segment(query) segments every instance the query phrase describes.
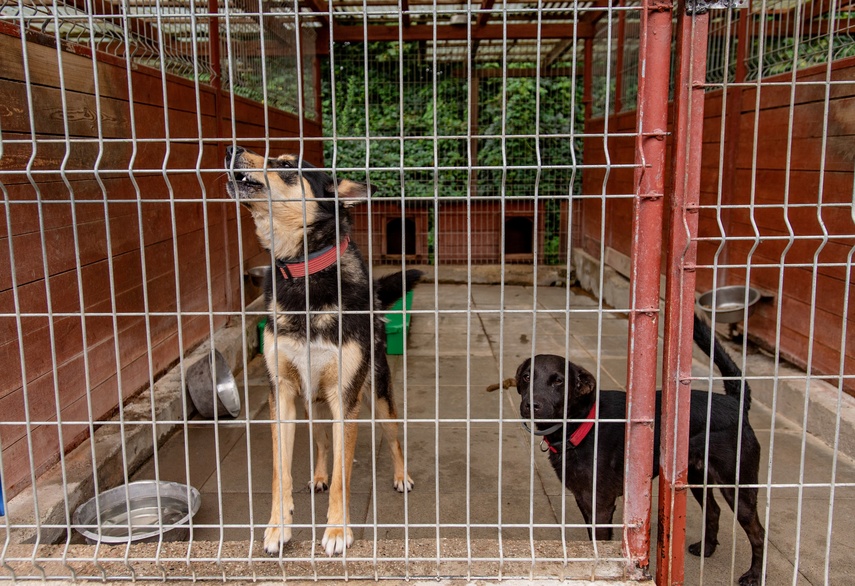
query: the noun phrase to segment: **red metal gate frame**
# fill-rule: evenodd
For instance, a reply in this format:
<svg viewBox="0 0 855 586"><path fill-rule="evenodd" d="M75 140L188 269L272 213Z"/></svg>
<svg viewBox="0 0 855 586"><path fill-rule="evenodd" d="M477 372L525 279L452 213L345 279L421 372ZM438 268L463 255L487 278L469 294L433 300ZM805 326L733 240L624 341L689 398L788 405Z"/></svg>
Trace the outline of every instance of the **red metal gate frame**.
<svg viewBox="0 0 855 586"><path fill-rule="evenodd" d="M665 320L659 483L657 564L656 583L662 586L684 584L686 494L693 341L693 322L702 142L709 14L688 15L684 7L678 13L677 34L677 68L675 85L670 210L666 272Z"/></svg>
<svg viewBox="0 0 855 586"><path fill-rule="evenodd" d="M640 22L635 186L636 192L633 208L631 247L629 321L627 372L627 406L624 502L624 552L631 570L648 568L649 562L651 499L654 434L662 229L671 44L671 14L672 4L670 0L645 0L641 11Z"/></svg>
<svg viewBox="0 0 855 586"><path fill-rule="evenodd" d="M649 567L652 472L656 386L656 354L658 331L660 275L665 184L665 163L671 47L672 5L670 1L646 0L642 8L640 32L635 185L636 193L633 210L628 354L626 446L624 552L633 570ZM708 23L708 14L687 15L685 3L680 4L677 28L677 75L675 84L669 229L667 245L662 410L659 482L657 560L656 583L661 586L683 584L684 568L687 461L697 231Z"/></svg>

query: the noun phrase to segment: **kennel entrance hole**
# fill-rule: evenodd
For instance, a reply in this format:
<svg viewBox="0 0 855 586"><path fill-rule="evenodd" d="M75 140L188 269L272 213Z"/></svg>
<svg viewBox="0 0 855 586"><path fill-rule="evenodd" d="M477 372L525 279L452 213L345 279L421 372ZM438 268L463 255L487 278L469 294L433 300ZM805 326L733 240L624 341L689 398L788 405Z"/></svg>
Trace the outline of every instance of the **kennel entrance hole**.
<svg viewBox="0 0 855 586"><path fill-rule="evenodd" d="M400 218L393 218L387 222L386 229L386 253L389 255L416 255L416 226L414 220L407 218L403 220Z"/></svg>
<svg viewBox="0 0 855 586"><path fill-rule="evenodd" d="M524 217L510 217L505 222L505 255L529 255L533 253L533 222L530 218Z"/></svg>

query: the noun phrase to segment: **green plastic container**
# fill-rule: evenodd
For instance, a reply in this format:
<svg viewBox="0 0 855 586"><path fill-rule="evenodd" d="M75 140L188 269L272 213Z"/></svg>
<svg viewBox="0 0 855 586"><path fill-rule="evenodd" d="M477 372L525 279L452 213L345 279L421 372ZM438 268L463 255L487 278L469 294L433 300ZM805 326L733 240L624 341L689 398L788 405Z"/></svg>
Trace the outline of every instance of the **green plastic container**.
<svg viewBox="0 0 855 586"><path fill-rule="evenodd" d="M411 316L410 314L394 313L399 312L404 308L403 301L406 300L406 309L409 310L412 306L412 301L413 291L408 291L405 298L397 300L390 308L391 313L386 314L387 321L385 325L386 329L387 354L392 355L403 355L404 347L407 332L409 328Z"/></svg>
<svg viewBox="0 0 855 586"><path fill-rule="evenodd" d="M264 331L266 327L267 322L267 318L263 318L257 325L258 333L258 341L259 353L264 354Z"/></svg>

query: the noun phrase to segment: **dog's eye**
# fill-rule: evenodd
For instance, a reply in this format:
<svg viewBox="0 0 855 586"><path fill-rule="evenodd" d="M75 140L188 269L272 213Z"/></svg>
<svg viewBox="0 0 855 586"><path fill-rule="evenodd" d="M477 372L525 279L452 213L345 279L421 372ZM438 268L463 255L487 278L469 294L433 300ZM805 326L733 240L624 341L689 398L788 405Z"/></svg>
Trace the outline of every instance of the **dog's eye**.
<svg viewBox="0 0 855 586"><path fill-rule="evenodd" d="M528 383L530 380L530 376L528 372L527 372L522 375L522 381L526 383Z"/></svg>
<svg viewBox="0 0 855 586"><path fill-rule="evenodd" d="M282 167L287 168L293 168L293 164L289 161L286 160L282 162Z"/></svg>

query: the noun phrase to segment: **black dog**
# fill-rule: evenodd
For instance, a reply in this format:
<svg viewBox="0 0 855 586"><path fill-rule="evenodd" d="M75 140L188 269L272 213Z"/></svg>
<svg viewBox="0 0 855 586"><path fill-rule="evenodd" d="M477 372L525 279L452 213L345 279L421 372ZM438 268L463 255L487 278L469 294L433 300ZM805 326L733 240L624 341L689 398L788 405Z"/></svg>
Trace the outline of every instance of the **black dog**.
<svg viewBox="0 0 855 586"><path fill-rule="evenodd" d="M550 462L560 478L564 466L566 488L572 492L586 522L592 523L594 461L597 465L596 524L611 524L617 497L622 496L624 487L625 423L598 423L597 453L594 452L594 433L588 433L592 424L567 423L565 436L555 420L591 418L595 401L599 398L599 417L603 419L621 419L626 417L626 393L619 391L597 391L597 384L593 375L583 368L556 355L539 355L522 363L516 373L516 386L521 396L520 413L523 419L533 418L549 449ZM733 510L735 489L726 485L757 484L761 448L748 421L747 412L751 401L749 385L745 383L741 431L741 451L737 453L740 422L741 371L716 339L713 360L724 377L730 377L724 383L726 394L710 394L704 391L693 391L691 399L688 482L694 485L703 485L705 473L707 483L725 485L719 489ZM751 568L738 579L741 586L760 584L764 533L757 512L757 487L747 486L738 490L737 519L745 531L752 546ZM708 488L703 551L700 542L689 546L690 553L707 557L716 550L720 511L712 492ZM695 316L694 341L708 353L712 334L708 325ZM661 393L657 393L654 450L653 474L658 475L661 408ZM597 540L611 540L613 530L608 527L596 527ZM696 487L691 490L698 503L702 503L704 489ZM709 433L709 461L705 463L707 429ZM709 421L707 421L708 399L712 401ZM739 478L735 477L739 461ZM509 379L504 386L514 385Z"/></svg>
<svg viewBox="0 0 855 586"><path fill-rule="evenodd" d="M351 474L361 400L375 390L375 410L389 446L394 466L393 487L401 493L412 489L413 481L405 471L404 459L397 432L397 416L386 352L382 312L414 286L423 273L416 270L386 276L371 283L363 257L350 238L351 225L348 208L370 196L367 185L348 180L337 181L291 154L268 160L241 147L227 149L225 163L233 178L227 185L228 194L246 206L253 216L260 244L275 255L277 272L268 271L264 285L266 305L271 315L264 332L264 355L272 387L270 398L273 446L272 514L264 537L264 551L275 555L290 540L293 509L293 485L291 473L297 399L314 406L314 418L334 420L332 483L328 484L327 457L329 442L325 428L315 433L318 457L311 486L318 492L329 488L328 525L321 543L328 555L342 553L353 541L347 508L343 496L349 499Z"/></svg>

